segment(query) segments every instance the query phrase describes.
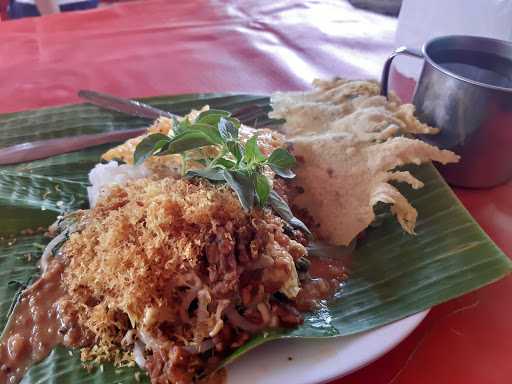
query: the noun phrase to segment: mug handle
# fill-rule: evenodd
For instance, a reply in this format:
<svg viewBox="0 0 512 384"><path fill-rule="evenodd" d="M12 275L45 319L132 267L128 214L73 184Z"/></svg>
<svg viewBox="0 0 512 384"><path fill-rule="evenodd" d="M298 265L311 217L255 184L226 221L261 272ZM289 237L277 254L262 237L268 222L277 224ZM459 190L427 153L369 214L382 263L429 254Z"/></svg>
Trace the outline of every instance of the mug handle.
<svg viewBox="0 0 512 384"><path fill-rule="evenodd" d="M401 54L403 54L414 57L418 58L422 58L424 57L421 51L403 46L394 50L394 51L387 59L384 64L382 72L381 80L381 84L380 95L387 97L388 93L388 88L389 74L392 62L395 57Z"/></svg>

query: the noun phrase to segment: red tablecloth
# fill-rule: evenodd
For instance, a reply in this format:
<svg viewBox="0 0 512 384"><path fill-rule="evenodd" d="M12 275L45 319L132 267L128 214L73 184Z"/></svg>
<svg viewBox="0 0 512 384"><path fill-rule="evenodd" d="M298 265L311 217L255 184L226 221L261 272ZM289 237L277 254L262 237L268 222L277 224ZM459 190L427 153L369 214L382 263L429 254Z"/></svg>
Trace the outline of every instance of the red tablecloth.
<svg viewBox="0 0 512 384"><path fill-rule="evenodd" d="M129 97L203 91L269 92L279 90L306 89L313 78L337 75L353 78L378 77L385 57L392 49L396 20L356 10L341 0L321 1L278 0L272 1L253 0L239 1L204 0L189 1L171 0L153 0L126 4L99 10L0 23L0 113L77 102L76 91L82 87ZM435 308L415 332L389 354L367 367L335 383L339 384L360 383L476 383L510 383L512 379L512 281L510 277L495 284ZM512 238L506 234L512 223L512 183L485 192L457 190L457 194L486 231L508 255L512 256ZM402 96L410 97L411 84L402 79L399 84Z"/></svg>

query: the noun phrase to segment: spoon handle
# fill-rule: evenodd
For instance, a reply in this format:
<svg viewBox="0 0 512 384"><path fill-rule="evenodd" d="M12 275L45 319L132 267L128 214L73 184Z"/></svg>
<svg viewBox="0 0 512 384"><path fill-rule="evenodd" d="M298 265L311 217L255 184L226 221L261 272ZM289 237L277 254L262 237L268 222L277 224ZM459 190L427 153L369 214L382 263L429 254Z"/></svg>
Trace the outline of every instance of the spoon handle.
<svg viewBox="0 0 512 384"><path fill-rule="evenodd" d="M81 135L77 136L37 141L19 144L0 149L0 165L16 164L18 163L42 159L53 156L83 149L98 145L119 141L123 141L143 134L147 131L145 127L138 129L133 129L118 131L114 131L96 134Z"/></svg>
<svg viewBox="0 0 512 384"><path fill-rule="evenodd" d="M150 119L154 120L161 116L168 117L179 117L172 113L158 109L149 105L136 101L122 98L89 90L80 90L77 95L90 103L106 109L113 110L131 115Z"/></svg>

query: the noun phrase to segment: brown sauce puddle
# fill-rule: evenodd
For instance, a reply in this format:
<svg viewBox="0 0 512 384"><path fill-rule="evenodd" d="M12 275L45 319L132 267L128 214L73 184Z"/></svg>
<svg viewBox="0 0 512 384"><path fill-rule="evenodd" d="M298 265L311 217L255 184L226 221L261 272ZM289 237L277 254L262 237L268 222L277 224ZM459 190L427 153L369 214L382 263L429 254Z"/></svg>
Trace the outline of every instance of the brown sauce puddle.
<svg viewBox="0 0 512 384"><path fill-rule="evenodd" d="M24 291L11 316L2 336L2 341L0 345L0 383L6 383L13 384L19 382L31 365L44 359L51 351L55 347L60 344L68 346L78 346L83 342L81 331L70 316L64 314L63 308L65 295L65 291L61 284L61 277L64 267L60 262L53 262L48 269L34 284Z"/></svg>
<svg viewBox="0 0 512 384"><path fill-rule="evenodd" d="M320 302L332 298L336 292L342 285L348 274L347 270L349 262L349 258L345 255L341 257L309 257L310 264L308 274L310 275L301 281L302 288L297 296L295 300L296 307L301 311L311 311L318 308Z"/></svg>

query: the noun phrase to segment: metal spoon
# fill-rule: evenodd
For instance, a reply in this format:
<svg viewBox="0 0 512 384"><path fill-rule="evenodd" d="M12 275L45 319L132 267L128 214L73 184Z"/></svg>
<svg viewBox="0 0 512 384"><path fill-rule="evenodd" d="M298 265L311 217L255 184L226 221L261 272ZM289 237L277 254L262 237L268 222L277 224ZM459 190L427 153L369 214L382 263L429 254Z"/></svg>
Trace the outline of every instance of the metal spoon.
<svg viewBox="0 0 512 384"><path fill-rule="evenodd" d="M98 145L119 141L123 141L140 135L146 132L145 128L122 130L96 134L82 135L78 136L29 142L0 149L0 165L7 165L47 158L53 156L83 149ZM161 116L170 117L176 117L178 116L140 102L124 99L109 95L87 90L80 90L77 95L89 102L106 109L118 111L134 116L142 117L150 119L155 119Z"/></svg>
<svg viewBox="0 0 512 384"><path fill-rule="evenodd" d="M0 165L7 165L47 158L53 156L83 149L98 145L119 141L123 141L140 135L146 132L146 128L140 128L86 135L37 141L20 144L0 149ZM180 117L177 115L134 100L125 99L110 95L88 90L80 90L77 95L90 103L109 110L113 110L135 116L146 118L153 120L161 116L168 117ZM233 112L233 116L237 117L243 122L249 121L255 117L265 113L265 108L256 104L241 108Z"/></svg>

